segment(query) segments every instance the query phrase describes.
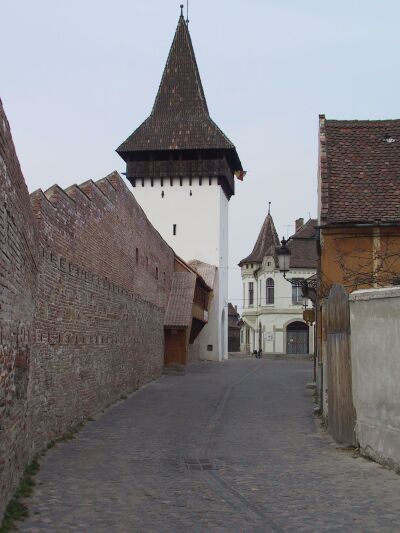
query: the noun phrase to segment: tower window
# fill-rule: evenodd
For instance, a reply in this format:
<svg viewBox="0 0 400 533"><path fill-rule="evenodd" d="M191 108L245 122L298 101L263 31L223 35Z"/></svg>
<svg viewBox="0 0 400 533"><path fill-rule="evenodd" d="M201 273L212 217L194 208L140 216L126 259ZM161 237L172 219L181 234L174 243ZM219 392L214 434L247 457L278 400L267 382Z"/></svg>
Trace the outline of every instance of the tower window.
<svg viewBox="0 0 400 533"><path fill-rule="evenodd" d="M165 194L163 190L161 193L161 197L164 198Z"/></svg>
<svg viewBox="0 0 400 533"><path fill-rule="evenodd" d="M164 180L162 177L160 181L161 181L161 187L165 186L164 185Z"/></svg>
<svg viewBox="0 0 400 533"><path fill-rule="evenodd" d="M180 177L180 186L184 185L183 184L183 179L184 178Z"/></svg>
<svg viewBox="0 0 400 533"><path fill-rule="evenodd" d="M170 181L170 186L173 186L173 179L171 176Z"/></svg>
<svg viewBox="0 0 400 533"><path fill-rule="evenodd" d="M136 249L136 264L140 263L139 262L139 251L137 247Z"/></svg>
<svg viewBox="0 0 400 533"><path fill-rule="evenodd" d="M200 177L199 180L199 186L203 185L202 184L202 177Z"/></svg>
<svg viewBox="0 0 400 533"><path fill-rule="evenodd" d="M142 187L144 187L144 183L145 181L143 177L141 181L142 181Z"/></svg>
<svg viewBox="0 0 400 533"><path fill-rule="evenodd" d="M155 186L154 185L154 180L155 179L151 178L151 187Z"/></svg>
<svg viewBox="0 0 400 533"><path fill-rule="evenodd" d="M212 177L209 177L209 185L212 185Z"/></svg>
<svg viewBox="0 0 400 533"><path fill-rule="evenodd" d="M189 180L189 186L192 186L192 177L190 177Z"/></svg>
<svg viewBox="0 0 400 533"><path fill-rule="evenodd" d="M175 224L173 224L173 235L176 235L177 229L177 225Z"/></svg>

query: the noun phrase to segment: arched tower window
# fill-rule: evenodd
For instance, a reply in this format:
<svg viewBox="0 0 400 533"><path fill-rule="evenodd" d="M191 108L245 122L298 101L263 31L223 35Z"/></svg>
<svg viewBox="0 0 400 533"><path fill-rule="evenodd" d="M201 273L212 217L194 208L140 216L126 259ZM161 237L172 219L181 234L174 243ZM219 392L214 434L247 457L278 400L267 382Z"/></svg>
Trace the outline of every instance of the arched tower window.
<svg viewBox="0 0 400 533"><path fill-rule="evenodd" d="M274 302L274 281L272 278L268 278L266 281L266 304L273 304Z"/></svg>

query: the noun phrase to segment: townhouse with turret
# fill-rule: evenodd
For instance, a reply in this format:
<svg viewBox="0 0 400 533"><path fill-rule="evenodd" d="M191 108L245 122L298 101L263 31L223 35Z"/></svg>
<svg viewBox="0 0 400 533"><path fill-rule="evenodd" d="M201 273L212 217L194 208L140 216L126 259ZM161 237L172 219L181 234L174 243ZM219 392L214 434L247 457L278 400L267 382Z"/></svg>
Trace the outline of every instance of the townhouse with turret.
<svg viewBox="0 0 400 533"><path fill-rule="evenodd" d="M316 273L317 263L317 253L315 227L318 221L311 219L304 223L303 219L296 220L296 232L288 239L288 245L291 255L291 266L286 278L280 270L277 253L280 244L272 216L268 213L261 228L258 238L250 255L240 261L241 273L243 284L243 311L242 316L243 324L240 335L241 351L245 353L251 353L255 350L268 354L295 355L314 353L314 334L313 327L307 325L303 318L303 309L311 304L302 294L301 280L309 278Z"/></svg>

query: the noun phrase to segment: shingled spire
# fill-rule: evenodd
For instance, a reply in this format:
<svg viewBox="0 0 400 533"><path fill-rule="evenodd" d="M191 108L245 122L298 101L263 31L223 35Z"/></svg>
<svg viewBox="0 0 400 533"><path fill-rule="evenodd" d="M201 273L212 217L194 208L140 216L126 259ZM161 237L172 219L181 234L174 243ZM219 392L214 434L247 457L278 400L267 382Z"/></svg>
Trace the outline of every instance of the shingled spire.
<svg viewBox="0 0 400 533"><path fill-rule="evenodd" d="M191 151L218 150L224 155L232 172L243 169L234 145L217 126L210 117L190 36L187 23L181 14L152 111L150 115L117 149L118 154L127 162L133 159L138 160L137 152L184 151ZM199 159L199 153L193 159ZM157 160L161 159L156 155Z"/></svg>
<svg viewBox="0 0 400 533"><path fill-rule="evenodd" d="M262 263L264 256L271 256L276 258L276 250L280 245L279 240L272 217L269 212L266 217L253 250L250 255L240 261L239 266L246 263Z"/></svg>

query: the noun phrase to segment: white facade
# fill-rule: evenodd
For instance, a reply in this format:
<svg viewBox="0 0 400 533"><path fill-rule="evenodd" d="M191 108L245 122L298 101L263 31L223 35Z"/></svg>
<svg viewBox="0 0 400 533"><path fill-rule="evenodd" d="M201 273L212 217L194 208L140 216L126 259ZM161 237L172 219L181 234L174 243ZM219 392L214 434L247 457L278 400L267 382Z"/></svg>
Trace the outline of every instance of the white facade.
<svg viewBox="0 0 400 533"><path fill-rule="evenodd" d="M196 259L217 266L213 297L210 307L208 323L201 332L190 349L197 358L217 361L227 358L228 321L227 316L228 294L228 200L216 178L206 178L175 178L171 183L170 179L160 179L137 181L134 190L134 195L151 222L165 240L184 261Z"/></svg>
<svg viewBox="0 0 400 533"><path fill-rule="evenodd" d="M293 288L276 266L275 260L271 255L263 258L262 264L256 263L247 263L242 265L241 270L243 285L243 308L242 317L244 324L241 330L241 352L249 353L261 349L264 354L282 354L293 353L297 346L300 350L304 347L304 353L314 354L314 326L308 327L308 338L307 345L301 346L298 342L297 334L291 331L291 327L296 327L299 322L305 325L303 318L304 301L301 295L301 287ZM309 268L293 268L286 275L288 279L305 279L315 274L316 270ZM251 283L253 288L253 294L251 302ZM311 307L312 303L306 301L307 305ZM268 282L270 288L267 288L267 280L273 280ZM302 336L306 338L307 332Z"/></svg>

